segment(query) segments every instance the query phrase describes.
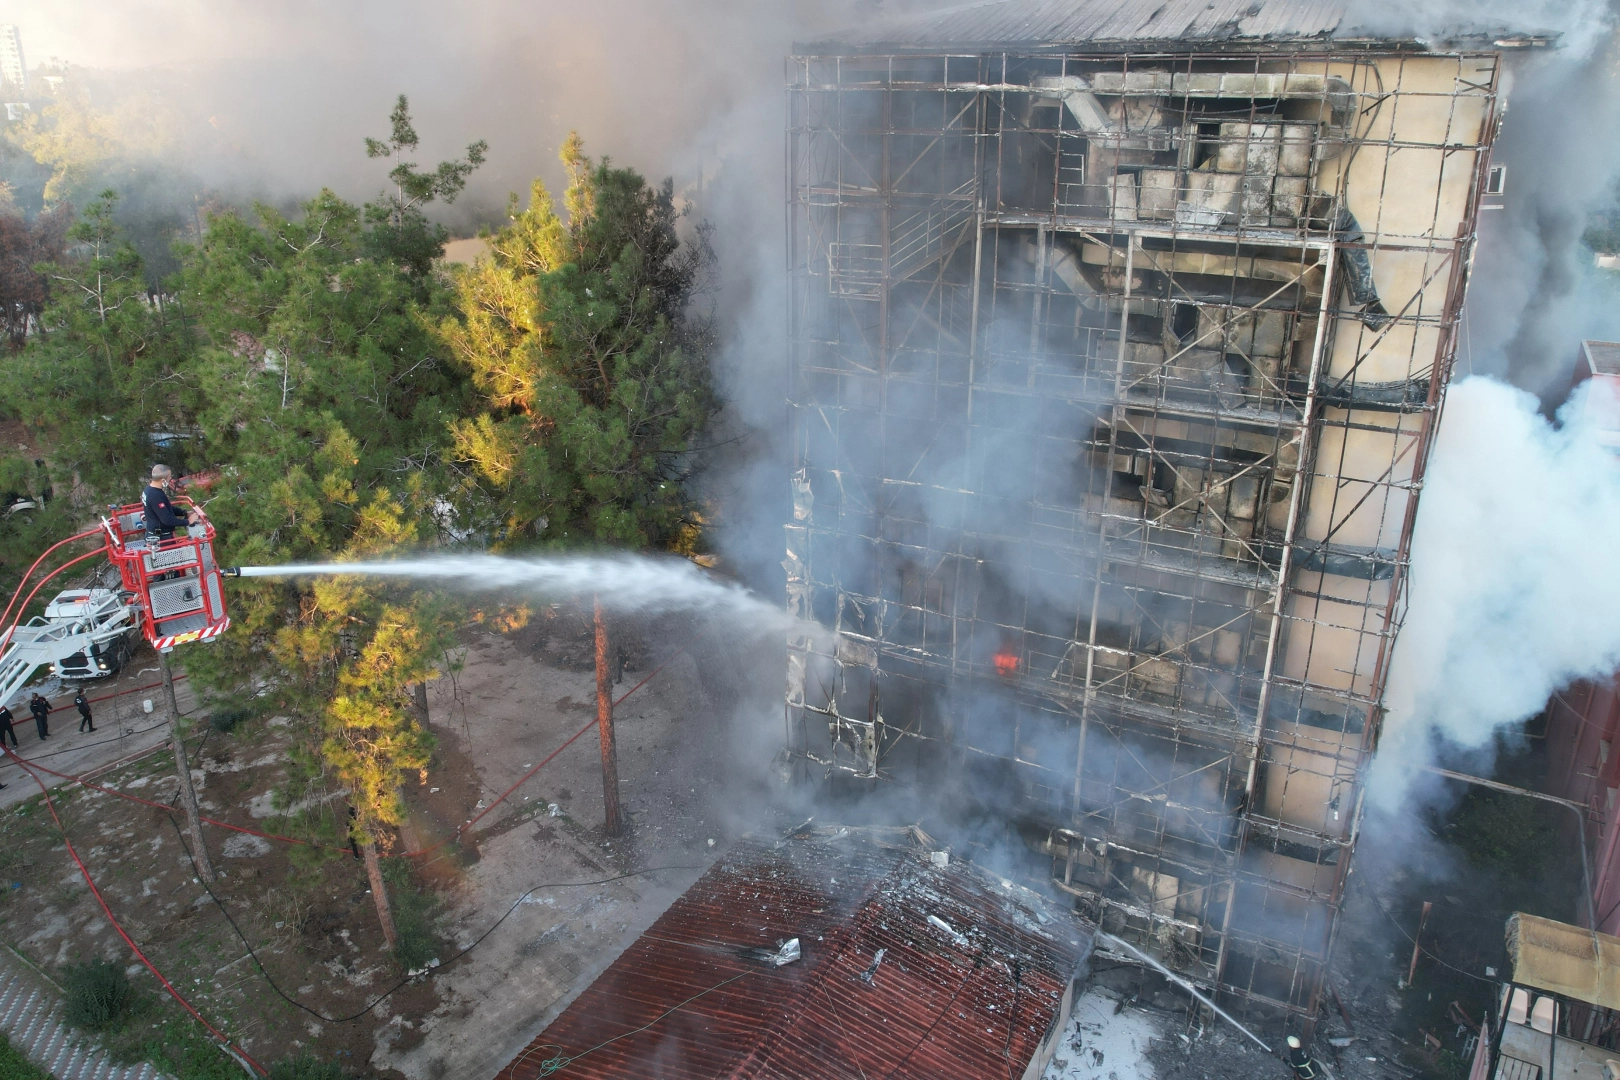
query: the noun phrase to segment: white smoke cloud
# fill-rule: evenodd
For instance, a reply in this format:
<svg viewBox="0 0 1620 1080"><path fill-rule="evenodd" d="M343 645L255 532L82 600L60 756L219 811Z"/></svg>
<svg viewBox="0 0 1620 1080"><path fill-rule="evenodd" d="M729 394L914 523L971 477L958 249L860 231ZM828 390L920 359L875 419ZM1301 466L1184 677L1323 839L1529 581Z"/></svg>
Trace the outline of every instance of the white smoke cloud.
<svg viewBox="0 0 1620 1080"><path fill-rule="evenodd" d="M1620 536L1620 457L1604 443L1602 428L1582 416L1585 387L1560 411L1561 427L1539 414L1537 397L1492 379L1468 377L1451 388L1423 491L1413 543L1406 622L1399 636L1385 700L1387 715L1368 790L1375 802L1391 808L1401 801L1419 769L1431 760L1435 736L1464 749L1489 746L1497 730L1539 712L1552 692L1578 678L1608 676L1620 663L1620 573L1609 565L1615 538Z"/></svg>
<svg viewBox="0 0 1620 1080"><path fill-rule="evenodd" d="M1463 34L1555 34L1565 61L1584 61L1613 28L1613 15L1610 0L1426 0L1418 5L1406 0L1359 0L1351 5L1343 26L1387 36L1410 36L1422 41L1438 43Z"/></svg>

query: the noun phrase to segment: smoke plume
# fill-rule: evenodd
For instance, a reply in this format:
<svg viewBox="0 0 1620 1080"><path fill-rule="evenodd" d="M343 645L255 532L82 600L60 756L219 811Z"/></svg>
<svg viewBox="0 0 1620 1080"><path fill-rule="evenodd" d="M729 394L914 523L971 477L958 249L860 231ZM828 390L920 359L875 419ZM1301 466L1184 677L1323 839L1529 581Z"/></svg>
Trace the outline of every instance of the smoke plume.
<svg viewBox="0 0 1620 1080"><path fill-rule="evenodd" d="M1397 802L1420 767L1431 759L1436 739L1466 749L1487 747L1498 729L1539 712L1551 693L1577 678L1609 675L1620 663L1620 577L1607 566L1608 540L1620 534L1620 464L1599 426L1583 415L1584 389L1561 411L1562 427L1546 421L1534 396L1491 379L1468 377L1451 388L1424 490L1412 552L1408 613L1397 647L1386 697L1387 716L1369 790L1377 802Z"/></svg>
<svg viewBox="0 0 1620 1080"><path fill-rule="evenodd" d="M1597 429L1580 417L1579 396L1563 409L1561 426L1548 421L1543 405L1558 406L1570 385L1578 341L1585 337L1620 337L1614 284L1594 268L1580 237L1592 212L1615 205L1620 145L1592 135L1620 121L1620 87L1616 83L1616 4L1611 0L1517 4L1429 4L1404 14L1378 0L1365 6L1369 23L1439 38L1465 24L1490 31L1555 32L1558 45L1508 53L1507 110L1491 162L1508 168L1503 209L1484 212L1462 331L1457 373L1493 376L1463 379L1451 388L1419 507L1404 625L1396 645L1386 697L1386 721L1369 788L1375 805L1398 806L1420 769L1441 749L1489 749L1498 731L1540 711L1551 693L1577 678L1609 674L1620 659L1620 631L1612 630L1599 544L1620 521L1620 474Z"/></svg>

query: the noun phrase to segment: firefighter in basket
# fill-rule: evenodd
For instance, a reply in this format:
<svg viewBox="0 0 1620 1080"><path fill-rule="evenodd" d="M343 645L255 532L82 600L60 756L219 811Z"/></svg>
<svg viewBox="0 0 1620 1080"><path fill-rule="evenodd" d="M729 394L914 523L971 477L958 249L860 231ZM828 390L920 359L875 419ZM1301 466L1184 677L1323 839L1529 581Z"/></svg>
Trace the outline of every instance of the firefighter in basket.
<svg viewBox="0 0 1620 1080"><path fill-rule="evenodd" d="M169 490L173 482L172 471L168 465L158 464L152 467L151 479L142 496L147 532L157 538L160 542L172 539L175 530L183 525L188 527L198 523L200 519L195 510L188 510L184 519L180 517L170 499Z"/></svg>

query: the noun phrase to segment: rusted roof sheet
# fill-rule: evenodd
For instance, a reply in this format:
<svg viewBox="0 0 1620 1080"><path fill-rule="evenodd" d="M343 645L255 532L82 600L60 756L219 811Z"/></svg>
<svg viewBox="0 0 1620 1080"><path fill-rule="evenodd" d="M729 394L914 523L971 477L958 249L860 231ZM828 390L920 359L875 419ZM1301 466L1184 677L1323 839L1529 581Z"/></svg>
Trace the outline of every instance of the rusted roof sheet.
<svg viewBox="0 0 1620 1080"><path fill-rule="evenodd" d="M883 1077L937 1080L941 1076L1021 1076L1063 1007L1065 990L1091 950L1091 931L1072 915L1017 887L1005 887L964 863L937 868L919 853L849 838L839 841L796 839L779 848L745 840L713 867L501 1073L497 1080L530 1080L553 1072L571 1078L660 1078L664 1080ZM769 948L797 936L803 958L779 967L748 958L744 949ZM879 949L886 950L869 983L862 979Z"/></svg>
<svg viewBox="0 0 1620 1080"><path fill-rule="evenodd" d="M1506 935L1507 951L1513 966L1512 979L1514 983L1551 992L1567 998L1611 1009L1620 1009L1620 938L1555 921L1522 913L1515 913L1508 919Z"/></svg>
<svg viewBox="0 0 1620 1080"><path fill-rule="evenodd" d="M1604 375L1620 375L1620 343L1594 340L1586 340L1581 343L1582 357L1589 371L1581 374Z"/></svg>
<svg viewBox="0 0 1620 1080"><path fill-rule="evenodd" d="M1348 0L994 0L864 27L833 37L818 45L859 46L997 48L1167 41L1183 42L1302 41L1326 38L1338 29L1345 16ZM799 52L815 51L816 46L800 46Z"/></svg>

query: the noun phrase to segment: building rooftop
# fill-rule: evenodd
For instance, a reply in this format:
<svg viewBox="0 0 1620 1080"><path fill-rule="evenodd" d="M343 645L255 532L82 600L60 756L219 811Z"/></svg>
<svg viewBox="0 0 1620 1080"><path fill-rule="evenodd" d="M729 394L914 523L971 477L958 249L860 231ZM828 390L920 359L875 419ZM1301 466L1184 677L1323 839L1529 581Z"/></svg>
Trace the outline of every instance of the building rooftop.
<svg viewBox="0 0 1620 1080"><path fill-rule="evenodd" d="M1580 373L1580 377L1591 375L1620 375L1620 342L1611 342L1592 340L1584 340L1581 345L1581 358L1586 370Z"/></svg>
<svg viewBox="0 0 1620 1080"><path fill-rule="evenodd" d="M1406 40L1396 33L1363 28L1348 15L1349 0L988 0L958 7L867 24L796 48L797 53L904 50L947 46L966 49L1026 49L1047 52L1083 44L1091 48L1162 42L1222 44L1243 48L1322 42ZM1481 26L1464 31L1469 38L1484 38L1500 45L1546 44L1548 38Z"/></svg>
<svg viewBox="0 0 1620 1080"><path fill-rule="evenodd" d="M1507 950L1512 966L1512 982L1611 1009L1620 1009L1620 938L1560 922L1516 912L1508 920L1506 935Z"/></svg>
<svg viewBox="0 0 1620 1080"><path fill-rule="evenodd" d="M915 842L916 830L819 829L776 845L745 839L725 855L500 1074L501 1080L531 1080L565 1063L569 1077L699 1078L858 1075L904 1078L1019 1075L1038 1054L1050 1054L1070 1003L1069 986L1091 953L1091 930L1070 913L1039 896L957 860L941 866ZM769 958L796 938L800 956L779 965Z"/></svg>

